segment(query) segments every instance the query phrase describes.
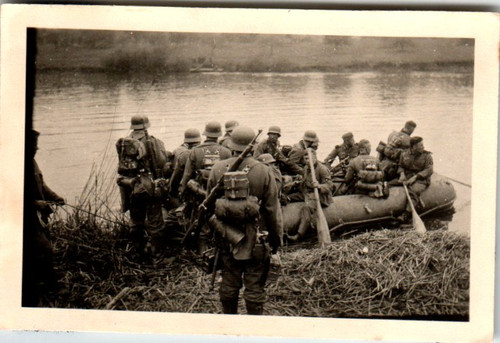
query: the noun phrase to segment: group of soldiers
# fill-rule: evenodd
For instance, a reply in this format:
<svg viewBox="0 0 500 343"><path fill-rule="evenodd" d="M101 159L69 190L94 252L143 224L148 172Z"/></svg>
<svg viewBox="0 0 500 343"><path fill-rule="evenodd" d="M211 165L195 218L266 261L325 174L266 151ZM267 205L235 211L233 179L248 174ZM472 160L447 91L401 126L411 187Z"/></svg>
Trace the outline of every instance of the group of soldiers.
<svg viewBox="0 0 500 343"><path fill-rule="evenodd" d="M352 194L365 194L372 197L385 198L389 196L390 187L403 184L407 185L414 205L420 207L419 194L429 186L433 163L431 154L423 149L423 138L411 136L416 126L413 121L407 122L401 131L391 133L386 143L380 142L377 148L378 157L371 156L371 143L364 139L356 143L351 132L342 135L343 143L336 146L323 161L318 161L316 153L320 141L315 131L307 130L299 142L291 146L280 145L281 129L277 126L269 127L266 137L258 142L256 133L249 127L241 126L235 120L226 122L224 137L220 122L212 121L207 123L202 134L195 127L185 130L183 143L172 152L167 151L162 141L148 134L150 123L146 116L136 115L131 118L131 133L116 143L119 163L117 180L120 190L123 212L129 211L130 217L131 239L138 255L147 258L163 255L173 232L182 232L182 243L190 242L201 256L215 256L214 269L222 263L222 278L219 289L223 313L237 314L239 291L243 288L247 314L262 314L266 297L265 286L271 257L283 243L284 238L290 241L300 240L315 224L316 201L314 190L318 190L321 206L329 206L333 196ZM284 233L281 206L297 201L305 203L301 210L302 221L296 234ZM411 212L408 203L407 210L398 218L403 222L409 220ZM63 203L62 199L52 194L51 198ZM214 245L216 254L205 254L213 249Z"/></svg>

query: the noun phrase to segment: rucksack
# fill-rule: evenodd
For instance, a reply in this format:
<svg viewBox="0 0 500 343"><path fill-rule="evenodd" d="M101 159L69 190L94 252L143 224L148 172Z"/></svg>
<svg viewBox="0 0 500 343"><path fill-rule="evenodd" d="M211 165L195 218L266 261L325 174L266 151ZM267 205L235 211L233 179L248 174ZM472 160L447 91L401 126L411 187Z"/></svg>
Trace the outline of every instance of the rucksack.
<svg viewBox="0 0 500 343"><path fill-rule="evenodd" d="M146 150L144 144L138 140L130 137L126 137L124 138L120 138L116 143L116 147L118 155L118 174L126 176L133 176L137 174L143 167L141 159L146 154Z"/></svg>

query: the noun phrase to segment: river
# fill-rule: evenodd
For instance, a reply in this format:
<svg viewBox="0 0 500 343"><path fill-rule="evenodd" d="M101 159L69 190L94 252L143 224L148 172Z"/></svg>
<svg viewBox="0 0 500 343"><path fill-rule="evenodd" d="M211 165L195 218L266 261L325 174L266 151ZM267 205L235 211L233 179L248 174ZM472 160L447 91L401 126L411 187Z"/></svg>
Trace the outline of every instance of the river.
<svg viewBox="0 0 500 343"><path fill-rule="evenodd" d="M198 128L202 133L205 123L212 120L225 121L234 119L255 129L278 125L282 131L281 144L294 144L300 140L306 129L316 130L320 140L318 156L322 160L334 146L342 142L341 135L351 130L356 140L367 139L372 143L372 156L379 141L386 141L390 131L400 130L407 120L411 119L418 123L414 135L423 136L425 148L433 153L435 172L465 183L471 184L472 156L472 137L473 73L449 71L433 72L384 71L377 72L331 73L190 73L163 75L120 75L96 72L54 71L37 73L34 103L33 127L41 132L37 160L50 187L63 196L72 204L77 202L93 170L101 178L97 181L111 186L114 182L117 160L114 143L129 132L131 116L137 114L148 115L151 123L150 134L163 140L167 149L171 151L182 143L184 129L191 127ZM470 188L453 182L457 192L456 211L449 228L466 234L470 233ZM116 187L110 186L113 190L109 203L114 208L118 205Z"/></svg>

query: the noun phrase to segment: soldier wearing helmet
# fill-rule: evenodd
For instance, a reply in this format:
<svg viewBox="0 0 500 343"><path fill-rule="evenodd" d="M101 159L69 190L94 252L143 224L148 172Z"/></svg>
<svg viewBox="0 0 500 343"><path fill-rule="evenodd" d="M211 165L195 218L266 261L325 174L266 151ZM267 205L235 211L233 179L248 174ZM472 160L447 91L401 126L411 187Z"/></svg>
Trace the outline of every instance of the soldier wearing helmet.
<svg viewBox="0 0 500 343"><path fill-rule="evenodd" d="M161 234L164 224L162 212L162 200L161 193L162 189L160 181L163 177L172 153L167 152L162 141L148 134L147 129L151 126L148 117L143 115L134 115L131 119L131 127L132 131L128 136L117 141L116 146L119 158L118 177L117 181L120 188L123 212L130 211L131 229L131 236L136 251L140 258L147 260L151 257L150 253L155 253L159 250L156 241ZM146 248L151 245L151 252ZM149 243L146 236L150 237Z"/></svg>
<svg viewBox="0 0 500 343"><path fill-rule="evenodd" d="M231 153L229 149L220 145L217 141L222 134L221 129L221 124L216 121L211 121L206 124L203 134L207 138L204 142L191 149L188 157L179 189L179 193L188 205L186 207L186 218L198 218L197 214L193 212L197 210L198 205L202 202L206 192L206 185L210 171L215 163L219 161L231 157ZM200 232L198 242L198 252L201 253L208 249L208 241L209 237L207 228L203 227Z"/></svg>
<svg viewBox="0 0 500 343"><path fill-rule="evenodd" d="M359 155L351 160L348 166L344 181L337 194L341 195L350 193L361 194L366 194L378 198L388 196L388 187L386 182L383 182L384 178L384 174L380 169L379 163L378 159L370 155L371 149L371 145L369 141L363 138L358 144L359 148Z"/></svg>
<svg viewBox="0 0 500 343"><path fill-rule="evenodd" d="M278 196L278 189L273 175L269 167L249 156L244 158L238 169L239 172L244 172L248 180L248 195L258 200L259 208L257 221L247 223L239 222L237 229L245 235L243 242L237 249L222 237L220 237L220 254L223 266L222 277L219 292L224 314L237 314L239 293L241 286L245 287L243 296L248 314L259 315L263 314L263 309L266 298L265 285L270 264L270 252L275 253L282 242L282 233L283 227ZM233 131L229 146L233 153L233 157L216 163L211 170L208 182L208 192L212 189L220 178L227 172L228 165L232 165L239 155L253 139L255 135L251 128L240 126Z"/></svg>
<svg viewBox="0 0 500 343"><path fill-rule="evenodd" d="M288 239L292 241L297 241L306 234L307 230L311 227L315 227L316 223L316 199L314 193L314 188L318 189L320 200L322 207L327 207L330 203L332 199L332 195L331 190L333 186L331 181L331 177L328 168L317 161L316 152L312 147L310 147L312 162L315 170L311 170L309 160L309 156L306 150L305 160L306 164L304 168L304 176L300 185L300 191L289 195L289 200L292 202L304 202L304 206L300 209L300 215L301 219L299 225L297 233L294 235L287 235ZM314 182L312 176L314 172L315 180Z"/></svg>
<svg viewBox="0 0 500 343"><path fill-rule="evenodd" d="M169 182L168 188L170 193L171 197L176 198L178 197L179 187L184 172L185 166L191 150L193 148L201 143L201 136L199 130L194 128L189 128L184 133L184 142L179 147L175 149L173 153L174 157L173 168L173 172Z"/></svg>
<svg viewBox="0 0 500 343"><path fill-rule="evenodd" d="M410 148L402 152L400 158L398 165L399 182L407 185L409 193L415 208L418 212L423 207L420 198L420 194L428 188L431 182L431 177L433 173L433 160L431 152L424 150L423 139L420 137L411 137L410 142ZM408 201L405 212L398 218L402 221L406 221L410 218L411 208Z"/></svg>
<svg viewBox="0 0 500 343"><path fill-rule="evenodd" d="M306 149L312 146L319 141L316 132L312 130L306 130L303 137L298 143L294 144L290 152L289 156L289 160L290 166L294 174L304 174L303 168L305 167L305 161L304 156L307 155Z"/></svg>
<svg viewBox="0 0 500 343"><path fill-rule="evenodd" d="M239 122L235 120L230 120L225 123L225 134L218 143L221 144L221 145L228 148L229 139L234 128L239 125Z"/></svg>
<svg viewBox="0 0 500 343"><path fill-rule="evenodd" d="M357 143L355 142L354 137L352 132L348 132L342 135L343 143L336 146L324 160L324 164L328 167L330 167L337 157L339 159L339 163L331 169L332 175L339 177L344 177L346 172L347 166L351 160L355 157L359 155L359 148Z"/></svg>
<svg viewBox="0 0 500 343"><path fill-rule="evenodd" d="M379 158L381 162L380 167L384 172L387 180L389 181L397 178L397 172L399 160L402 152L410 148L410 142L411 136L417 126L414 121L411 120L406 122L403 128L399 131L393 131L388 137L387 144L384 146L379 148L378 150L380 154Z"/></svg>

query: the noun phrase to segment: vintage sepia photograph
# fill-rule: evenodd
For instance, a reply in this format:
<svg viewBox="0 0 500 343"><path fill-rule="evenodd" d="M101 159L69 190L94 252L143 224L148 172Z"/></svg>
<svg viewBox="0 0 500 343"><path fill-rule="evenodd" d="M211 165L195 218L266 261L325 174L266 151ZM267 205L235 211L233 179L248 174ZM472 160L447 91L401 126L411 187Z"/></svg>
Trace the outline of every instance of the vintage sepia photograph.
<svg viewBox="0 0 500 343"><path fill-rule="evenodd" d="M2 312L14 307L13 315L1 325L5 328L279 336L321 338L456 340L456 334L471 340L492 336L498 83L498 16L486 13L345 13L333 11L304 11L165 8L161 9L97 7L94 13L76 6L11 6L2 7L2 131L15 133L7 144L3 134L2 151L12 169L2 179L2 238L2 280L12 280L2 298ZM299 328L302 323L320 328L311 332ZM262 323L262 330L255 330L246 323ZM31 17L37 11L48 14L42 19ZM387 24L411 21L405 28ZM62 316L71 324L53 323ZM204 321L197 329L188 323ZM4 37L10 31L18 40Z"/></svg>

